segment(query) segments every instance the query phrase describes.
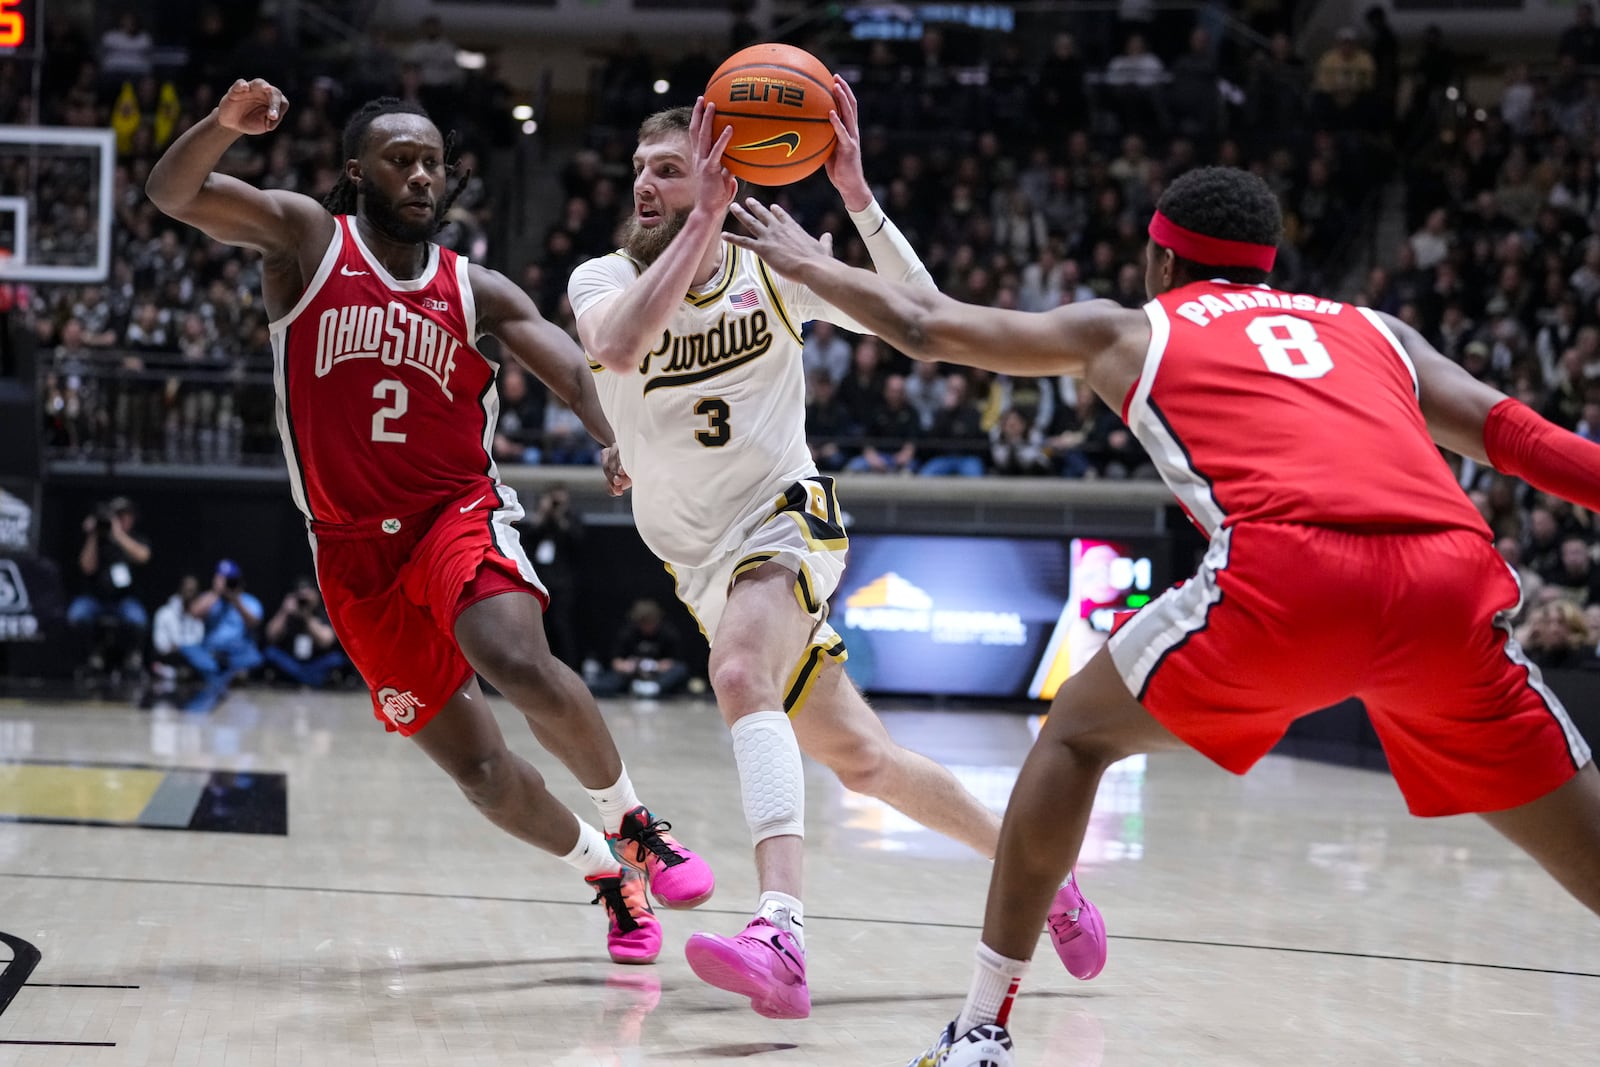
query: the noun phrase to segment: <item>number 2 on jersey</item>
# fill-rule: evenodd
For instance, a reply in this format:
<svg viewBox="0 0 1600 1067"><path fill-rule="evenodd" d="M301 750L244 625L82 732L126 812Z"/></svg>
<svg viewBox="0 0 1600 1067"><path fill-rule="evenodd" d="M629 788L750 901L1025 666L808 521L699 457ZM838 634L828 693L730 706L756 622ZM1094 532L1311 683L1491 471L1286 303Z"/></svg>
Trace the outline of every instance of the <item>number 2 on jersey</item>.
<svg viewBox="0 0 1600 1067"><path fill-rule="evenodd" d="M717 397L707 397L698 401L693 408L695 414L706 417L708 421L708 428L695 431L696 440L705 447L719 447L724 445L731 439L731 428L729 424L730 410L726 401Z"/></svg>
<svg viewBox="0 0 1600 1067"><path fill-rule="evenodd" d="M373 390L372 397L376 400L390 399L390 403L373 414L371 439L376 442L402 443L406 441L406 432L387 429L386 423L403 416L408 408L409 393L403 382L395 379L379 381Z"/></svg>
<svg viewBox="0 0 1600 1067"><path fill-rule="evenodd" d="M1275 315L1251 319L1245 331L1247 338L1257 345L1261 357L1271 371L1293 378L1306 380L1321 378L1331 371L1334 365L1330 353L1318 338L1315 326L1309 321L1287 315Z"/></svg>

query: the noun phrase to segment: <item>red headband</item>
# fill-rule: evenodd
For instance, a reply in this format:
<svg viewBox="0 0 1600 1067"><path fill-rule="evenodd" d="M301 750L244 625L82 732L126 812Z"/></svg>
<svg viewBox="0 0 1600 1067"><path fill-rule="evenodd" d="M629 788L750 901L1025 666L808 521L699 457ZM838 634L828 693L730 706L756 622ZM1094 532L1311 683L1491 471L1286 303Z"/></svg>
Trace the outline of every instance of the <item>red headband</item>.
<svg viewBox="0 0 1600 1067"><path fill-rule="evenodd" d="M1158 245L1170 249L1179 257L1210 266L1227 267L1245 267L1271 271L1275 262L1276 246L1215 238L1187 229L1173 222L1158 210L1154 213L1148 228L1149 235Z"/></svg>

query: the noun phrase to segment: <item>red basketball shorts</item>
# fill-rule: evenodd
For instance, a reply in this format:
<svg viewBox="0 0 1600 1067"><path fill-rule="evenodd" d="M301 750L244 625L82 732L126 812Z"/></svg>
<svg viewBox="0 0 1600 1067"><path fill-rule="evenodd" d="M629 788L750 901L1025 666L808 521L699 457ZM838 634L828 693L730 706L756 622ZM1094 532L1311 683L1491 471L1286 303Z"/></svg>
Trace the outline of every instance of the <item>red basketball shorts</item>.
<svg viewBox="0 0 1600 1067"><path fill-rule="evenodd" d="M1107 644L1122 680L1150 713L1179 738L1230 771L1242 774L1274 746L1295 719L1353 696L1362 699L1412 813L1424 816L1503 810L1537 799L1565 782L1591 758L1586 743L1511 635L1510 624L1522 598L1518 580L1485 539L1464 531L1368 534L1282 524L1241 524L1217 533L1197 574L1126 619Z"/></svg>
<svg viewBox="0 0 1600 1067"><path fill-rule="evenodd" d="M549 599L522 547L514 525L524 514L513 489L485 481L482 491L420 515L386 520L356 529L313 524L312 537L318 579L331 622L345 650L371 690L374 715L390 729L408 737L422 728L474 673L453 637L454 625L461 612L476 602L504 592L532 592L545 607Z"/></svg>

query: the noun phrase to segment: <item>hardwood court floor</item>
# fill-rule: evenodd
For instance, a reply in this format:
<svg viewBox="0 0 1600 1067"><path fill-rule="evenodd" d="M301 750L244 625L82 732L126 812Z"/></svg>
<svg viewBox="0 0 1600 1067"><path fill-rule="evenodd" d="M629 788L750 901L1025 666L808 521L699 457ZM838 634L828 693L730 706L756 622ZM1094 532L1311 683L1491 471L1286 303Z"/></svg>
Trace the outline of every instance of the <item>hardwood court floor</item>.
<svg viewBox="0 0 1600 1067"><path fill-rule="evenodd" d="M0 985L0 1064L389 1065L904 1064L960 1006L987 883L989 864L810 770L808 926L814 1014L807 1022L766 1022L735 998L699 984L682 960L683 941L694 929L738 930L756 895L727 734L709 703L607 704L606 711L643 797L717 867L719 892L699 913L662 913L666 948L653 968L614 967L603 953L603 917L574 873L492 829L412 745L383 733L358 696L244 692L204 718L96 705L0 703L0 811L62 821L0 821L0 926L17 954ZM1013 1019L1021 1065L1054 1065L1594 1064L1600 1042L1600 924L1475 819L1411 820L1386 775L1272 757L1243 781L1180 754L1121 764L1103 786L1080 876L1113 933L1109 967L1092 983L1071 980L1044 943ZM1022 715L909 711L884 716L900 740L952 765L990 804L1001 807L1031 737ZM502 727L585 818L594 809L500 701ZM267 828L286 799L287 834L227 831ZM40 957L25 985L14 987L31 944Z"/></svg>

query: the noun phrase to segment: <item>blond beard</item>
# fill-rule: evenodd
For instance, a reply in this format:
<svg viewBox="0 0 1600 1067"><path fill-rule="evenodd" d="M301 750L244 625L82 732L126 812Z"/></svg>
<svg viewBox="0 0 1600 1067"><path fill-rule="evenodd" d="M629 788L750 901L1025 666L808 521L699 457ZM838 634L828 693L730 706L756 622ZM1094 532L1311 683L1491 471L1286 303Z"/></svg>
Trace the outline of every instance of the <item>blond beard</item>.
<svg viewBox="0 0 1600 1067"><path fill-rule="evenodd" d="M648 228L641 225L636 215L630 216L622 227L621 240L623 250L630 256L648 266L657 260L685 225L690 212L683 211L666 217L660 225Z"/></svg>

